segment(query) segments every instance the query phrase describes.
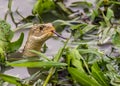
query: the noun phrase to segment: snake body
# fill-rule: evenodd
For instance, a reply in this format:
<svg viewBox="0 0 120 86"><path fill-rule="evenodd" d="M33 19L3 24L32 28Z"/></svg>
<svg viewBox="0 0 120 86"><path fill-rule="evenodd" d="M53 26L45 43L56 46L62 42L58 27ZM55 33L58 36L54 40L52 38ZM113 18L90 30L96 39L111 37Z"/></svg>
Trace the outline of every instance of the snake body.
<svg viewBox="0 0 120 86"><path fill-rule="evenodd" d="M46 23L48 24L38 24L32 25L34 26L30 29L26 43L23 51L23 57L28 58L30 57L33 58L37 56L38 55L29 51L31 50L40 51L41 48L44 42L50 38L53 34L53 32L55 29L51 23ZM41 69L39 68L27 68L29 74L32 75ZM35 78L37 79L32 80L30 84L33 84L39 77L39 76Z"/></svg>

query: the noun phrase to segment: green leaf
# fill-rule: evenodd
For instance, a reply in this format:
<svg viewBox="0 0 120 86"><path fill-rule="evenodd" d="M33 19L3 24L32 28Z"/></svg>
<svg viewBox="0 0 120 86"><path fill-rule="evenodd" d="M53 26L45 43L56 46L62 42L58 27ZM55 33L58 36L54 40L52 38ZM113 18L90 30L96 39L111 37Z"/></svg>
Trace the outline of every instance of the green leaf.
<svg viewBox="0 0 120 86"><path fill-rule="evenodd" d="M112 0L108 2L112 3L110 4L120 5L120 2L118 1L113 0L112 2Z"/></svg>
<svg viewBox="0 0 120 86"><path fill-rule="evenodd" d="M115 32L111 33L110 27L104 27L104 28L100 42L103 43L107 40L105 39L107 39L112 36L112 34ZM102 28L103 28L103 27L102 26Z"/></svg>
<svg viewBox="0 0 120 86"><path fill-rule="evenodd" d="M72 25L67 21L61 20L56 20L52 22L52 23L56 29L57 32L61 32L65 29L63 28L68 25L68 26Z"/></svg>
<svg viewBox="0 0 120 86"><path fill-rule="evenodd" d="M93 11L91 15L92 20L94 20L99 14L98 15L98 10L97 9L93 10Z"/></svg>
<svg viewBox="0 0 120 86"><path fill-rule="evenodd" d="M24 60L18 60L20 61L8 62L7 61L7 65L15 67L32 67L30 68L37 67L58 67L67 66L67 64L66 63L62 63L50 61L45 61L47 62L43 61L39 61L41 60L36 61Z"/></svg>
<svg viewBox="0 0 120 86"><path fill-rule="evenodd" d="M79 28L87 26L87 24L79 24L77 25L71 25L71 27L70 27L72 30L79 29Z"/></svg>
<svg viewBox="0 0 120 86"><path fill-rule="evenodd" d="M69 54L71 55L72 59L76 59L80 60L81 59L81 55L80 55L78 50L76 49L72 49Z"/></svg>
<svg viewBox="0 0 120 86"><path fill-rule="evenodd" d="M61 57L63 52L63 48L60 48L56 55L55 54L54 61L57 62L58 62Z"/></svg>
<svg viewBox="0 0 120 86"><path fill-rule="evenodd" d="M51 23L56 27L57 27L61 25L68 25L69 26L73 24L70 24L70 21L58 20L56 20Z"/></svg>
<svg viewBox="0 0 120 86"><path fill-rule="evenodd" d="M110 84L113 86L119 86L120 84L120 77L119 72L118 74L119 69L115 70L117 69L112 65L114 64L107 64L106 66L108 70L108 72L106 74L107 78L108 76L110 80Z"/></svg>
<svg viewBox="0 0 120 86"><path fill-rule="evenodd" d="M0 39L1 41L5 40L3 41L8 41L8 42L12 39L13 35L12 29L11 31L10 28L11 28L10 24L9 24L5 21L4 20L0 20Z"/></svg>
<svg viewBox="0 0 120 86"><path fill-rule="evenodd" d="M107 10L107 15L105 16L109 19L108 20L112 18L113 16L114 18L114 13L113 12L109 7Z"/></svg>
<svg viewBox="0 0 120 86"><path fill-rule="evenodd" d="M67 55L67 60L68 66L70 66L72 61L72 65L73 65L78 69L84 72L84 70L81 62L82 60L83 64L86 68L89 73L90 73L90 71L86 62L83 57L82 57L77 49L73 49L70 51L69 52Z"/></svg>
<svg viewBox="0 0 120 86"><path fill-rule="evenodd" d="M97 26L95 25L89 25L85 26L82 30L83 35L84 34L93 29Z"/></svg>
<svg viewBox="0 0 120 86"><path fill-rule="evenodd" d="M73 13L68 9L66 7L62 2L58 1L57 3L56 1L57 6L59 6L63 11L69 15Z"/></svg>
<svg viewBox="0 0 120 86"><path fill-rule="evenodd" d="M112 43L116 46L120 48L120 33L118 32L116 32L113 37L112 39Z"/></svg>
<svg viewBox="0 0 120 86"><path fill-rule="evenodd" d="M49 61L51 61L47 56L40 52L34 50L30 50L30 52L36 53L36 54Z"/></svg>
<svg viewBox="0 0 120 86"><path fill-rule="evenodd" d="M83 68L83 67L81 59L81 55L80 55L78 50L77 49L74 49L70 50L67 54L67 62L69 66L72 64L74 66L78 69L83 72L85 72ZM70 65L70 63L71 63L71 64Z"/></svg>
<svg viewBox="0 0 120 86"><path fill-rule="evenodd" d="M92 69L92 76L103 86L109 86L109 84L107 80L108 80L107 77L104 76L104 74L100 69L97 63L94 63L91 69Z"/></svg>
<svg viewBox="0 0 120 86"><path fill-rule="evenodd" d="M78 69L71 67L70 68L69 66L68 71L71 75L73 78L74 79L78 82L81 84L79 85L86 86L101 86L97 81L85 73L78 70Z"/></svg>
<svg viewBox="0 0 120 86"><path fill-rule="evenodd" d="M87 53L91 53L96 55L100 58L104 57L103 56L103 53L99 51L96 49L78 49L79 52L83 54Z"/></svg>
<svg viewBox="0 0 120 86"><path fill-rule="evenodd" d="M0 63L3 62L5 62L5 52L0 46Z"/></svg>
<svg viewBox="0 0 120 86"><path fill-rule="evenodd" d="M33 11L34 14L37 14L41 15L43 13L50 11L50 10L55 8L55 4L54 4L53 0L37 0L37 1L34 6Z"/></svg>
<svg viewBox="0 0 120 86"><path fill-rule="evenodd" d="M73 59L72 60L72 65L74 66L82 72L85 72L83 68L82 61L81 60Z"/></svg>
<svg viewBox="0 0 120 86"><path fill-rule="evenodd" d="M21 82L20 84L20 79L16 77L10 76L11 75L0 74L0 79L4 80L5 81L16 85L17 86L22 86Z"/></svg>
<svg viewBox="0 0 120 86"><path fill-rule="evenodd" d="M97 4L96 3L96 7L93 11L91 15L92 20L96 19L94 18L98 16L99 16L99 9L101 5L102 3L103 5L103 0L99 0Z"/></svg>
<svg viewBox="0 0 120 86"><path fill-rule="evenodd" d="M109 27L111 24L110 23L110 19L115 16L114 15L113 11L109 8L108 7L106 17L105 15L102 11L103 17L107 26Z"/></svg>
<svg viewBox="0 0 120 86"><path fill-rule="evenodd" d="M24 36L24 32L23 34L22 32L18 40L14 42L10 43L9 42L8 48L9 46L8 51L8 52L12 52L18 50L22 44Z"/></svg>
<svg viewBox="0 0 120 86"><path fill-rule="evenodd" d="M74 7L79 7L77 6L85 7L89 7L87 8L92 7L92 3L90 3L86 1L77 1L75 2L74 2L69 6Z"/></svg>

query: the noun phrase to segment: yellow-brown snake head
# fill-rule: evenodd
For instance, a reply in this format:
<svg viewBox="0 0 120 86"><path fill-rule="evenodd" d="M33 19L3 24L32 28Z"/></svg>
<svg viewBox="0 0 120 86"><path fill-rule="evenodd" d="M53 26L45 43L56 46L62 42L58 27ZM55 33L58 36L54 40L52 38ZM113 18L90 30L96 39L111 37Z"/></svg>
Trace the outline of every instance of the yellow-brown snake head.
<svg viewBox="0 0 120 86"><path fill-rule="evenodd" d="M53 34L52 30L53 32L55 29L51 23L46 23L48 24L35 24L31 29L29 33L29 38L30 36L29 41L30 39L30 38L35 41L38 42L43 42L50 38Z"/></svg>
<svg viewBox="0 0 120 86"><path fill-rule="evenodd" d="M32 25L34 26L30 29L27 41L23 52L23 55L29 57L34 56L36 55L28 50L34 50L39 51L43 43L48 39L54 34L53 32L55 29L51 23L46 23L48 24L38 24Z"/></svg>

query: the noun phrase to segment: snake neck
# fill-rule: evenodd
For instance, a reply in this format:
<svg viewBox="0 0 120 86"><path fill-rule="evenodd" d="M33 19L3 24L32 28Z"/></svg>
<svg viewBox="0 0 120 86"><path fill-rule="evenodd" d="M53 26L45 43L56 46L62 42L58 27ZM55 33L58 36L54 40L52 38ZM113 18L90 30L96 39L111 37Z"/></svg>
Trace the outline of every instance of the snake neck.
<svg viewBox="0 0 120 86"><path fill-rule="evenodd" d="M36 56L38 55L34 53L29 50L41 51L40 50L44 42L37 42L33 40L28 39L24 48L23 52L23 56L31 57Z"/></svg>

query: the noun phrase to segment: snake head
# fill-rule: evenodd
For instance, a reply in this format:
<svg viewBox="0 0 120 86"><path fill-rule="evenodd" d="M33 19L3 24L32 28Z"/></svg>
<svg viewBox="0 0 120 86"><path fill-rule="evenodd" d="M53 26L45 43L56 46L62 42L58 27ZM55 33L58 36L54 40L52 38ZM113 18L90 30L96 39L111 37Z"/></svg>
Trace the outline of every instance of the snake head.
<svg viewBox="0 0 120 86"><path fill-rule="evenodd" d="M38 42L42 42L42 43L51 37L54 33L53 32L55 29L51 23L46 23L48 24L35 24L31 29L29 33L29 36L31 40Z"/></svg>

